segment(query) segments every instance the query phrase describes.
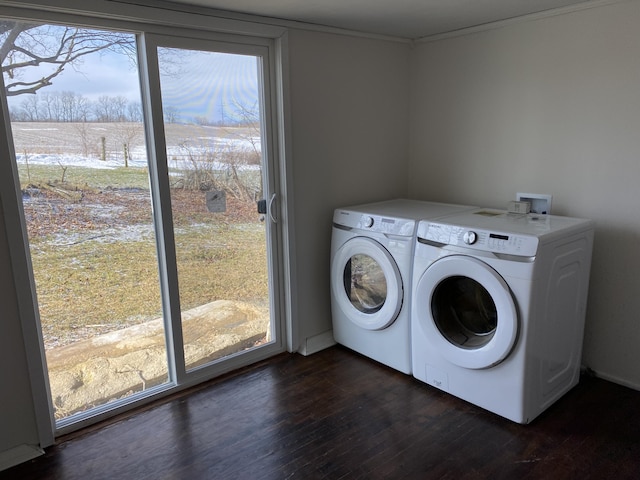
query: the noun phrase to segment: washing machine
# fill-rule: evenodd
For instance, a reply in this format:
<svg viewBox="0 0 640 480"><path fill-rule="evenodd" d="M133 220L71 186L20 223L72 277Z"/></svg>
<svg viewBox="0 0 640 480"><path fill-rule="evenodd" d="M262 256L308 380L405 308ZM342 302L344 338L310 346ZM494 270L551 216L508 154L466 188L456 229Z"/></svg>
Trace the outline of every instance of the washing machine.
<svg viewBox="0 0 640 480"><path fill-rule="evenodd" d="M589 220L547 215L529 214L523 215L485 209L476 209L439 220L419 222L414 259L411 327L413 376L419 380L515 422L527 424L578 383L593 241L593 223Z"/></svg>
<svg viewBox="0 0 640 480"><path fill-rule="evenodd" d="M407 374L411 374L410 309L410 285L416 227L420 219L440 217L473 208L457 205L401 199L335 209L333 219L331 254L331 300L333 331L336 342L379 362Z"/></svg>

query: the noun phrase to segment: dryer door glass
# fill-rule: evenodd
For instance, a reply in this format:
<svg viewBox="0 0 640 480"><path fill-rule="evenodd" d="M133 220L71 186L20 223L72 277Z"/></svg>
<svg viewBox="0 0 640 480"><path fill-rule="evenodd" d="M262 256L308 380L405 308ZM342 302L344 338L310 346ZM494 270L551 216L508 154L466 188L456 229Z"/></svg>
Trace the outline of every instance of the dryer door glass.
<svg viewBox="0 0 640 480"><path fill-rule="evenodd" d="M497 325L497 309L491 296L481 284L470 278L463 276L453 276L445 279L437 285L432 295L431 308L434 322L441 333L448 341L457 346L470 349L480 348L490 342L495 334Z"/></svg>
<svg viewBox="0 0 640 480"><path fill-rule="evenodd" d="M350 257L345 266L343 274L343 282L346 294L353 306L361 312L371 314L379 311L383 306L387 297L387 285L384 272L376 260L367 255L361 254L357 254Z"/></svg>
<svg viewBox="0 0 640 480"><path fill-rule="evenodd" d="M332 254L331 269L331 285L333 306L359 327L369 330L379 330L387 327L395 321L403 305L404 293L400 272L394 259L385 247L373 239L357 236L348 240Z"/></svg>

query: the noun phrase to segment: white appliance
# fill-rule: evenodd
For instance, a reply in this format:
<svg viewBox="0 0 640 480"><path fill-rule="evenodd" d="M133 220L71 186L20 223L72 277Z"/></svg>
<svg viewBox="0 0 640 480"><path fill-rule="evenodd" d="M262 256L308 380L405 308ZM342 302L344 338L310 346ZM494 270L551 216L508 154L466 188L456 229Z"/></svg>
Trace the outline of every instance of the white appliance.
<svg viewBox="0 0 640 480"><path fill-rule="evenodd" d="M331 253L331 302L334 339L339 343L368 357L407 374L411 374L410 327L410 285L416 227L419 219L435 218L473 208L456 205L399 199L381 202L336 209L333 218Z"/></svg>
<svg viewBox="0 0 640 480"><path fill-rule="evenodd" d="M412 331L413 375L418 379L492 412L519 423L529 423L576 384L579 378L586 304L593 243L593 223L588 220L548 215L529 214L525 215L480 209L450 216L443 220L419 222L413 274Z"/></svg>

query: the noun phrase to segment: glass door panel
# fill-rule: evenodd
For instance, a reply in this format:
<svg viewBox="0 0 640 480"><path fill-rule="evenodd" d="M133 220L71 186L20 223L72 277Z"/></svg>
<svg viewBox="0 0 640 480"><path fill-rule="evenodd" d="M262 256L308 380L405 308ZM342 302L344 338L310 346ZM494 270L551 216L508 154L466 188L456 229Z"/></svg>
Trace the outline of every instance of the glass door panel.
<svg viewBox="0 0 640 480"><path fill-rule="evenodd" d="M18 275L29 277L29 299L38 297L30 320L40 323L51 396L58 431L68 430L125 409L130 404L183 387L283 351L278 311L284 306L279 275L283 241L278 240L276 138L270 106L276 97L270 83L274 70L272 45L268 40L225 35L219 40L124 32L3 19L0 31L0 52L16 162L11 169L20 184L16 216L24 224L29 253ZM257 213L257 200L265 216Z"/></svg>
<svg viewBox="0 0 640 480"><path fill-rule="evenodd" d="M147 159L134 34L82 28L5 20L0 40L5 54L2 65L9 107L27 231L55 417L59 421L168 382L167 357Z"/></svg>
<svg viewBox="0 0 640 480"><path fill-rule="evenodd" d="M261 58L257 56L180 48L157 47L172 214L179 290L185 367L189 370L271 342L271 333L266 223L257 213L255 202L263 196L261 84Z"/></svg>

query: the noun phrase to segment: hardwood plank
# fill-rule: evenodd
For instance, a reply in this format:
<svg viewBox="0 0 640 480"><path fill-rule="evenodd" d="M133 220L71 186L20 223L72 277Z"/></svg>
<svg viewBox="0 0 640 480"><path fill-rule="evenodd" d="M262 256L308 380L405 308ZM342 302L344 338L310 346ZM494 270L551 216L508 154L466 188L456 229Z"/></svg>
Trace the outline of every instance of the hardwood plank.
<svg viewBox="0 0 640 480"><path fill-rule="evenodd" d="M144 410L62 439L42 457L0 473L0 479L222 479L375 479L379 478L496 479L640 479L640 392L591 377L582 378L580 384L531 424L524 427L485 411L339 346L308 357L284 354L160 402Z"/></svg>

